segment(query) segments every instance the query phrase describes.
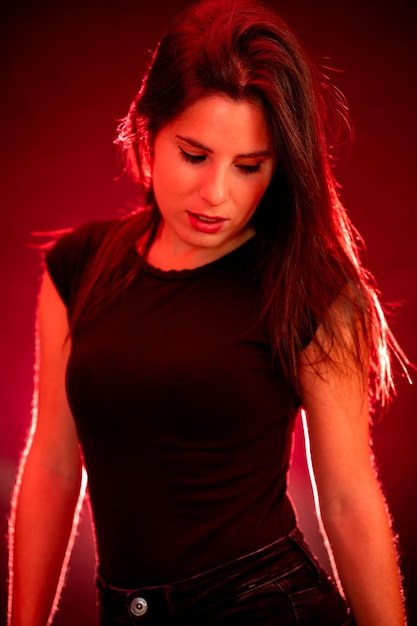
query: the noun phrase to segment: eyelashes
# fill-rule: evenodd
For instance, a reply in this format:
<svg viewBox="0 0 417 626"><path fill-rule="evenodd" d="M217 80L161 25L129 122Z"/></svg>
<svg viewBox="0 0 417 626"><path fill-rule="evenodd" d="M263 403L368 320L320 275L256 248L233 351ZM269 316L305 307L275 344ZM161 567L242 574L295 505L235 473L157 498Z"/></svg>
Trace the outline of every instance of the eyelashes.
<svg viewBox="0 0 417 626"><path fill-rule="evenodd" d="M196 164L202 163L206 159L205 155L196 155L190 154L186 152L181 148L179 148L179 152L180 156L184 161L189 163Z"/></svg>
<svg viewBox="0 0 417 626"><path fill-rule="evenodd" d="M261 164L259 161L257 164L251 165L247 165L239 164L235 166L241 171L246 174L253 174L257 173L261 171Z"/></svg>
<svg viewBox="0 0 417 626"><path fill-rule="evenodd" d="M182 148L180 146L179 151L179 155L182 160L188 163L195 165L202 163L206 160L206 155L194 155L187 152ZM257 163L252 165L236 164L235 167L243 173L246 174L254 174L261 171L262 162Z"/></svg>

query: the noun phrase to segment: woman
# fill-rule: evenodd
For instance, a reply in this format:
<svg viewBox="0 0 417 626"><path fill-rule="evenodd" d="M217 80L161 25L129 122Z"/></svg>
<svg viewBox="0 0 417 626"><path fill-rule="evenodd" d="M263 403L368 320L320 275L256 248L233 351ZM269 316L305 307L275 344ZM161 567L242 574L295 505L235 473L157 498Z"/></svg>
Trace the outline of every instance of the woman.
<svg viewBox="0 0 417 626"><path fill-rule="evenodd" d="M39 357L36 416L19 475L12 518L10 626L47 624L52 617L62 583L84 491L83 465L87 472L97 548L97 580L100 624L276 625L293 624L396 626L405 623L400 581L389 518L373 467L369 444L369 414L376 404L386 405L393 389L391 354L407 364L386 323L370 274L361 265L356 244L357 236L339 200L329 161L326 116L331 87L324 87L287 26L271 10L251 0L208 0L190 7L176 19L159 44L135 101L120 128L118 142L126 153L128 170L140 188L142 209L120 220L91 223L62 237L47 254L39 304ZM327 577L301 536L286 485L295 417L304 409L323 526L336 578Z"/></svg>

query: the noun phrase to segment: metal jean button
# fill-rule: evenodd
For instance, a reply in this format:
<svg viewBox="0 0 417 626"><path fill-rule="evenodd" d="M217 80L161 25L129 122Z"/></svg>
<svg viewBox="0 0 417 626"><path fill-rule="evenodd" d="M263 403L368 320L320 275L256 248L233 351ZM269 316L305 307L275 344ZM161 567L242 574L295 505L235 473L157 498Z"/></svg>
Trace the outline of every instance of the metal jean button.
<svg viewBox="0 0 417 626"><path fill-rule="evenodd" d="M132 614L138 617L140 617L146 614L148 609L148 604L146 600L144 598L140 597L136 597L131 601L130 606L130 610Z"/></svg>

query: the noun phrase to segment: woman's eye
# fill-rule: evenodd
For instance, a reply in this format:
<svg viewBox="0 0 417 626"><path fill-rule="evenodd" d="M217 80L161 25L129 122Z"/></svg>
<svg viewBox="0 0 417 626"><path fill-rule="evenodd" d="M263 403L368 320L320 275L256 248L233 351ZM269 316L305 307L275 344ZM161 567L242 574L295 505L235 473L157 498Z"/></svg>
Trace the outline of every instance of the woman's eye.
<svg viewBox="0 0 417 626"><path fill-rule="evenodd" d="M185 161L189 163L196 164L203 162L206 158L205 155L197 155L191 154L180 148L180 152L179 153L181 158Z"/></svg>
<svg viewBox="0 0 417 626"><path fill-rule="evenodd" d="M261 169L261 163L256 163L258 164L250 165L245 165L241 164L237 165L238 169L244 173L245 174L253 174L259 172Z"/></svg>

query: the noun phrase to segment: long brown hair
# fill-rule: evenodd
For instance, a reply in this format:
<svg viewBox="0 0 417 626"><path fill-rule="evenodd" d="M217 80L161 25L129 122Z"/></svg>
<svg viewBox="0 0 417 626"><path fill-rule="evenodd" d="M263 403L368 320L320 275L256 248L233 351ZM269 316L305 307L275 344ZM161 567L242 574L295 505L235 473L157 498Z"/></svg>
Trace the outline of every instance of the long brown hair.
<svg viewBox="0 0 417 626"><path fill-rule="evenodd" d="M236 101L247 100L262 103L276 151L279 156L275 174L255 213L254 220L259 252L260 299L259 316L267 320L274 352L289 379L298 387L297 366L298 355L320 325L326 335L326 346L335 346L350 353L368 377L370 399L385 405L393 391L392 355L396 355L404 367L407 361L390 330L381 307L373 278L360 262L359 250L361 241L340 200L329 154L329 111L345 124L347 117L345 104L338 93L311 63L288 27L274 11L257 0L204 0L189 7L176 18L156 49L140 89L119 129L118 142L126 156L127 170L139 187L146 208L119 222L106 238L80 294L71 322L73 331L124 289L138 269L138 258L126 264L127 252L135 241L146 236L150 246L160 218L154 198L149 167L153 141L158 131L199 98L212 94L223 94ZM331 359L331 351L321 346L321 359ZM365 341L366 351L359 349Z"/></svg>

